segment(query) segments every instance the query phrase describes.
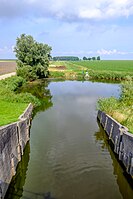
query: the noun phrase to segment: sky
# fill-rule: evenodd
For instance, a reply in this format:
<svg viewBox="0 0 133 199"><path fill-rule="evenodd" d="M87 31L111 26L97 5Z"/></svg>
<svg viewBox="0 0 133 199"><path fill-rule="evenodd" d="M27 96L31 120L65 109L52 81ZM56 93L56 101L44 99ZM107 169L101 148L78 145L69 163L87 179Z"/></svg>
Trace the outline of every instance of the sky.
<svg viewBox="0 0 133 199"><path fill-rule="evenodd" d="M10 0L0 0L0 59L6 59L15 58L15 54L13 50L16 43L16 38L22 34L31 35L37 41L50 45L52 48L51 56L77 56L82 59L84 56L89 57L96 56L100 56L102 60L120 59L124 60L129 59L133 60L133 0Z"/></svg>

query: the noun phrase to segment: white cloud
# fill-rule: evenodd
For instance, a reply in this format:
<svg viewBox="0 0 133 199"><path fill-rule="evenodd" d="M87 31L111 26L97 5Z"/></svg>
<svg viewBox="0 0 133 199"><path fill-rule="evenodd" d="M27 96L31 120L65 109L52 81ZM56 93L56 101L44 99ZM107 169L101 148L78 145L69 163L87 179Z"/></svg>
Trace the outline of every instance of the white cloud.
<svg viewBox="0 0 133 199"><path fill-rule="evenodd" d="M3 17L11 17L18 16L35 15L39 17L53 17L57 18L61 20L73 21L82 20L99 20L113 18L124 16L122 17L128 17L133 14L133 0L80 0L73 1L69 0L44 0L46 1L40 0L23 0L19 1L17 0L13 0L9 2L8 0L1 0L0 11L0 16Z"/></svg>
<svg viewBox="0 0 133 199"><path fill-rule="evenodd" d="M97 50L97 54L102 55L124 55L133 54L133 52L119 51L115 49L111 50L100 49L102 50Z"/></svg>

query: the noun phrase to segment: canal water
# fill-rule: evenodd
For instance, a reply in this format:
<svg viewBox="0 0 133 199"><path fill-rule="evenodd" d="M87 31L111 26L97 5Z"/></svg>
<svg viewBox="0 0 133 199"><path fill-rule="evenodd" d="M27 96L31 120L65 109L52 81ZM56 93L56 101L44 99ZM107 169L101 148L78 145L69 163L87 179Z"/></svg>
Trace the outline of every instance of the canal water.
<svg viewBox="0 0 133 199"><path fill-rule="evenodd" d="M11 184L6 198L17 199L80 199L129 199L133 198L133 191L132 186L125 175L125 173L117 160L108 143L107 137L97 120L97 111L96 107L97 101L100 97L108 97L112 96L119 97L120 93L120 88L118 84L92 82L88 81L83 82L79 81L66 81L62 82L49 82L47 89L48 92L51 97L49 97L48 109L39 110L34 117L32 123L30 134L30 142L27 146L23 159L18 168L17 174ZM41 84L41 93L43 90Z"/></svg>

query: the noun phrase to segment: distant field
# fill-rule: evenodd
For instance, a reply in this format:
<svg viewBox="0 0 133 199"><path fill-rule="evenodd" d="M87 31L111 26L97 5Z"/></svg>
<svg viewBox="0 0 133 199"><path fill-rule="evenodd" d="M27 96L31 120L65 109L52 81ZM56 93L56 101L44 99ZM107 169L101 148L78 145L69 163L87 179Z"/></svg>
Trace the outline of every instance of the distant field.
<svg viewBox="0 0 133 199"><path fill-rule="evenodd" d="M103 60L99 61L83 61L75 62L71 62L76 68L76 65L81 67L98 71L108 71L129 72L133 72L133 60L112 60L104 61L106 60L102 61Z"/></svg>
<svg viewBox="0 0 133 199"><path fill-rule="evenodd" d="M0 60L0 75L2 75L8 73L15 72L16 70L16 61L11 60L13 61L11 61L7 60L9 61L4 60Z"/></svg>
<svg viewBox="0 0 133 199"><path fill-rule="evenodd" d="M12 62L16 61L16 59L0 59L0 62Z"/></svg>
<svg viewBox="0 0 133 199"><path fill-rule="evenodd" d="M133 60L111 60L105 61L107 60L102 60L100 61L72 61L74 62L69 61L65 62L66 61L55 61L51 62L51 68L57 69L56 68L56 66L65 66L67 70L75 70L77 71L81 70L90 69L96 71L103 71L126 72L132 72L133 74Z"/></svg>

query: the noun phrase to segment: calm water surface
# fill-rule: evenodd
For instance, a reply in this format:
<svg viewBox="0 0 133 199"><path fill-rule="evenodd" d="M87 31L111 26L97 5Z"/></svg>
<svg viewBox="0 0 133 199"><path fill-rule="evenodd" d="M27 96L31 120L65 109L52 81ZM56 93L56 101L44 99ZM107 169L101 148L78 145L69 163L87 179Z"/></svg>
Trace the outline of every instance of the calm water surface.
<svg viewBox="0 0 133 199"><path fill-rule="evenodd" d="M96 103L98 98L101 97L119 96L120 92L118 84L96 83L90 82L68 81L63 82L53 82L49 83L48 87L52 96L52 100L53 106L46 110L38 112L32 121L30 147L28 144L28 153L26 149L25 157L29 153L29 158L25 158L27 160L21 163L18 175L12 183L9 192L8 198L35 199L40 199L45 198L50 199L104 199L128 199L133 198L133 191L130 184L127 180L121 167L108 144L106 135L97 121L97 116ZM51 195L51 197L47 197L46 195Z"/></svg>

